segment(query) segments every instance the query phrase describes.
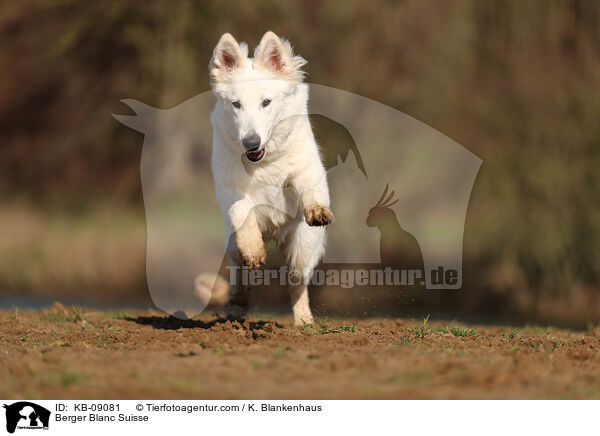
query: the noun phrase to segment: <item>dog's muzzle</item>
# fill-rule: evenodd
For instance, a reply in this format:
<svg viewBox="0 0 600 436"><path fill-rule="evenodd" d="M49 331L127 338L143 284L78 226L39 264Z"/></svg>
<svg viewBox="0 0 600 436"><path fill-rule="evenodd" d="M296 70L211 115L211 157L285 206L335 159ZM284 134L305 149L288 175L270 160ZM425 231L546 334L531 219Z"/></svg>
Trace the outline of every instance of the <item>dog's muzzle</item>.
<svg viewBox="0 0 600 436"><path fill-rule="evenodd" d="M249 151L245 153L247 158L250 162L258 162L263 159L263 158L265 154L265 150L263 147L262 149Z"/></svg>
<svg viewBox="0 0 600 436"><path fill-rule="evenodd" d="M259 135L254 132L251 132L242 139L242 144L246 150L246 156L250 162L259 162L264 157L265 153L264 147L260 148L261 143L261 139Z"/></svg>

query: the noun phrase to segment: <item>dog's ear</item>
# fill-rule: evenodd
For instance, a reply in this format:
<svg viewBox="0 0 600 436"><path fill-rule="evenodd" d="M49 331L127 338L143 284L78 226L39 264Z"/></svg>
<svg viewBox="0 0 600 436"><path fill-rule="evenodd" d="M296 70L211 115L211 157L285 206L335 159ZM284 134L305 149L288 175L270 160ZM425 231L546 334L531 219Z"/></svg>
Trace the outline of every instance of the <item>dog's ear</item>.
<svg viewBox="0 0 600 436"><path fill-rule="evenodd" d="M240 48L240 47L234 37L229 33L225 33L221 37L213 52L213 55L209 63L209 70L212 80L218 80L224 77L228 73L241 66L244 57Z"/></svg>
<svg viewBox="0 0 600 436"><path fill-rule="evenodd" d="M263 66L278 74L288 76L288 78L296 80L302 80L304 74L300 68L307 63L302 57L293 55L292 45L287 40L281 39L272 31L268 31L263 36L260 43L257 47L254 54L255 60L258 64Z"/></svg>

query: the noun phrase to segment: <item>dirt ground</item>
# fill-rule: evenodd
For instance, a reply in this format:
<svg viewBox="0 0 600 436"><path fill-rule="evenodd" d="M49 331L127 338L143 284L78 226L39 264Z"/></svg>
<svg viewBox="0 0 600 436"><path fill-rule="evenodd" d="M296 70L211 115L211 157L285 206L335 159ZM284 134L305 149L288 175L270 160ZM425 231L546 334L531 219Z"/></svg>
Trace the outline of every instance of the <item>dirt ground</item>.
<svg viewBox="0 0 600 436"><path fill-rule="evenodd" d="M56 305L43 311L0 311L0 399L132 399L141 398L174 399L543 399L600 398L600 327L591 327L586 331L573 331L536 326L514 327L467 325L429 320L378 319L358 320L333 319L300 329L291 327L291 318L251 314L245 322L229 321L210 313L197 320L180 321L155 311L133 312L123 311L103 312Z"/></svg>

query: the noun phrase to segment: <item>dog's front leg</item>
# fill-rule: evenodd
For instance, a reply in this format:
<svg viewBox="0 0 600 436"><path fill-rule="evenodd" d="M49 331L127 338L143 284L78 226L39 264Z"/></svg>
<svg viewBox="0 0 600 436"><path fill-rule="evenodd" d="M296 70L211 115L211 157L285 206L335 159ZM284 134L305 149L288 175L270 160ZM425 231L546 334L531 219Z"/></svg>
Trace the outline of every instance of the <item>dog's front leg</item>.
<svg viewBox="0 0 600 436"><path fill-rule="evenodd" d="M300 206L306 221L309 226L326 226L334 221L334 215L329 208L330 201L326 177L325 173L307 171L294 179L294 186L299 196Z"/></svg>
<svg viewBox="0 0 600 436"><path fill-rule="evenodd" d="M262 235L255 213L248 201L244 199L236 202L232 205L229 211L229 216L234 233L235 241L239 254L241 264L250 269L259 269L266 261L266 252Z"/></svg>

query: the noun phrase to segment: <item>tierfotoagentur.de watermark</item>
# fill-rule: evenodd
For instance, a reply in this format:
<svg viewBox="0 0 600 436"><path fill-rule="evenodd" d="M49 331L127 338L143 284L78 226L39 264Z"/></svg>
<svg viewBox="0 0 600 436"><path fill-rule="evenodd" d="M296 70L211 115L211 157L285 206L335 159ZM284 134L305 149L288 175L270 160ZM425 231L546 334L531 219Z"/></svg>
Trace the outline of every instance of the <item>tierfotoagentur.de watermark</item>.
<svg viewBox="0 0 600 436"><path fill-rule="evenodd" d="M426 282L423 270L407 269L397 269L390 267L362 269L315 269L309 279L305 281L303 272L298 270L292 270L285 266L275 269L250 270L244 267L236 266L227 266L226 268L229 272L229 285L256 286L267 286L277 284L283 286L296 286L301 284L317 286L334 286L349 289L359 286L424 286ZM437 285L455 285L458 280L458 271L453 269L445 269L442 265L430 271L430 280Z"/></svg>

